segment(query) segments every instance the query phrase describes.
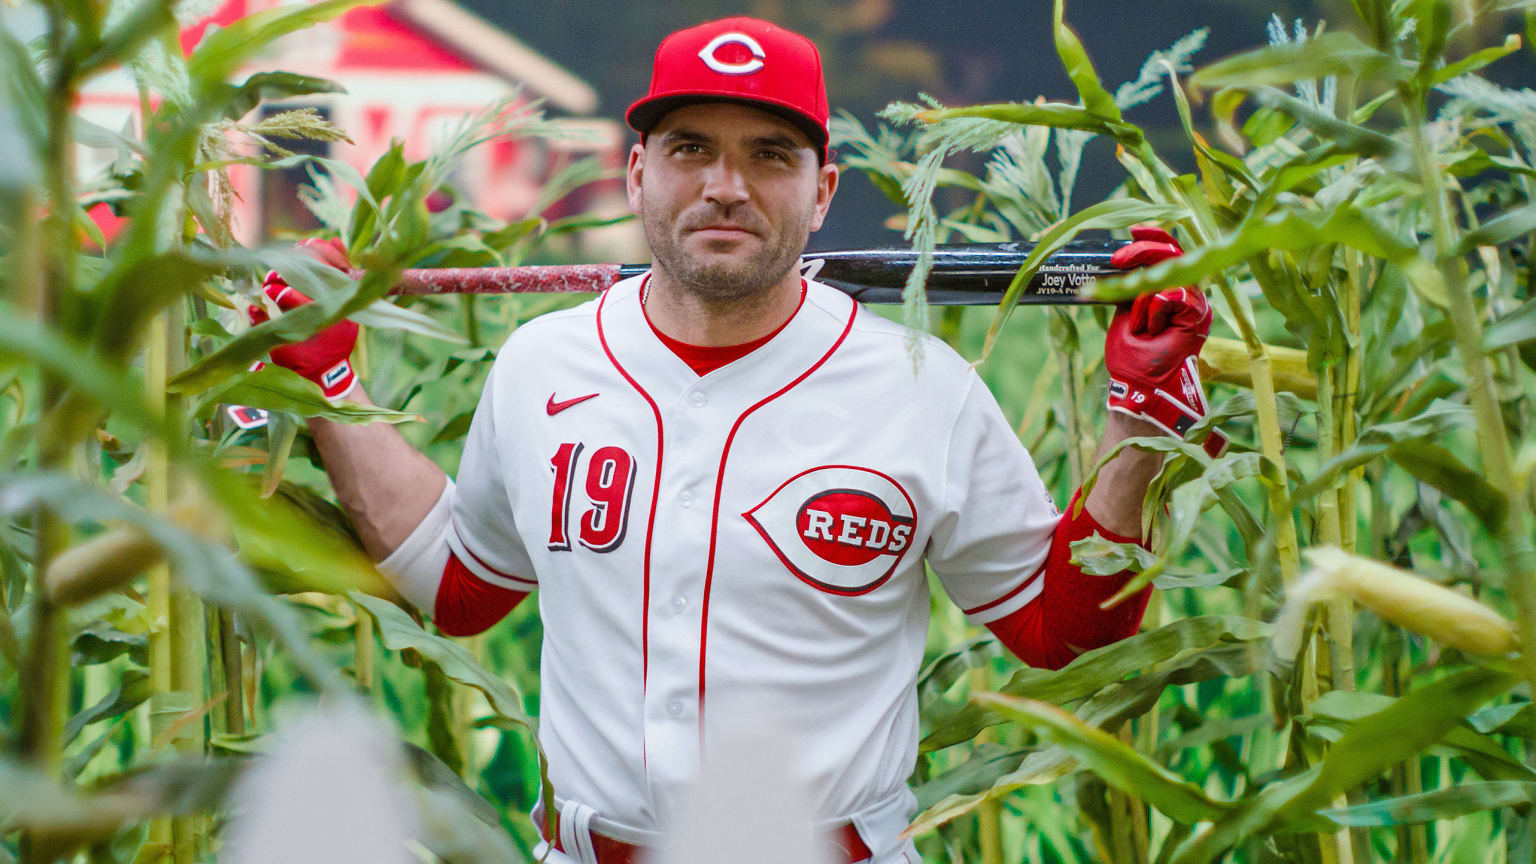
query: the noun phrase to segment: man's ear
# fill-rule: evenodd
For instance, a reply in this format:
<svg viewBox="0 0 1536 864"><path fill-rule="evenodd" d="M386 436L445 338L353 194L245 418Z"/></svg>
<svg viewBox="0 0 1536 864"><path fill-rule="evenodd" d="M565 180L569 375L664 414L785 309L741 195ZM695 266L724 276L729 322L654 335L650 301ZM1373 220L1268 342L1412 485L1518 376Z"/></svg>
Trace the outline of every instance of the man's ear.
<svg viewBox="0 0 1536 864"><path fill-rule="evenodd" d="M819 167L817 182L817 192L814 211L810 226L811 231L819 230L823 223L838 185L839 177L838 169L835 163L829 162Z"/></svg>
<svg viewBox="0 0 1536 864"><path fill-rule="evenodd" d="M632 211L638 214L642 212L642 184L645 152L643 143L635 143L629 152L626 173L626 191L628 203Z"/></svg>

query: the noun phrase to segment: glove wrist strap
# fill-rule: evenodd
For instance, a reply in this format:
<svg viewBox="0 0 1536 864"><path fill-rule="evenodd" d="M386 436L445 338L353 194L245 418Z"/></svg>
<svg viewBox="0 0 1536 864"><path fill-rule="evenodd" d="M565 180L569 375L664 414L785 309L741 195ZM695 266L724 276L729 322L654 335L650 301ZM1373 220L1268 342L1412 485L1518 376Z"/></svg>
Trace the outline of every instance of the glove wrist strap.
<svg viewBox="0 0 1536 864"><path fill-rule="evenodd" d="M1162 389L1137 382L1129 382L1111 378L1109 384L1108 409L1150 422L1166 434L1183 439L1187 433L1204 415L1204 402L1202 393L1197 408ZM1213 459L1223 451L1227 443L1227 437L1217 429L1212 429L1201 445Z"/></svg>

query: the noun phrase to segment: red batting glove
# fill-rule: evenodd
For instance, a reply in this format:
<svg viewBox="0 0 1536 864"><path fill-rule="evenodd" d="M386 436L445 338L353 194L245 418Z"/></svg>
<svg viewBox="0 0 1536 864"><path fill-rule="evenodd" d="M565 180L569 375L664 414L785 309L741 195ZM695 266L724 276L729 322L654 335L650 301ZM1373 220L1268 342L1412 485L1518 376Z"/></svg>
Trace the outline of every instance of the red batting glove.
<svg viewBox="0 0 1536 864"><path fill-rule="evenodd" d="M1193 286L1164 289L1156 293L1138 296L1129 307L1121 305L1110 323L1106 340L1105 361L1109 376L1108 409L1147 420L1168 434L1180 437L1208 411L1196 360L1210 329L1213 313L1202 293ZM1113 253L1110 265L1122 269L1146 266L1183 254L1175 238L1156 226L1144 225L1131 228L1133 242ZM1225 447L1226 437L1214 429L1205 441L1205 450L1214 457Z"/></svg>
<svg viewBox="0 0 1536 864"><path fill-rule="evenodd" d="M335 400L346 396L356 386L356 377L350 357L355 346L359 330L358 325L350 320L342 320L326 327L305 341L276 347L269 353L273 362L294 372L317 384L328 399ZM287 284L274 270L267 275L263 291L283 312L312 301L310 298ZM300 246L324 262L344 271L347 267L346 255L338 240L311 240L302 241ZM268 312L260 306L250 305L248 313L253 324L259 324L269 320Z"/></svg>

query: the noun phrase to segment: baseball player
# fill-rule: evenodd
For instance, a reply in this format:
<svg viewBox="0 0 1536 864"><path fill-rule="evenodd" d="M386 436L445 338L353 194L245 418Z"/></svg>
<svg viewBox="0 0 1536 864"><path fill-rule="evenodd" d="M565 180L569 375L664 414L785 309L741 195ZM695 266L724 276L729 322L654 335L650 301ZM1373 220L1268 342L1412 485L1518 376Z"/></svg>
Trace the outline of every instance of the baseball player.
<svg viewBox="0 0 1536 864"><path fill-rule="evenodd" d="M808 39L763 21L734 17L673 33L657 49L649 91L626 114L642 140L629 153L626 186L655 259L649 274L622 282L584 305L543 316L516 329L495 360L469 431L456 483L385 425L346 426L315 419L309 425L339 496L369 551L409 598L451 636L482 632L536 590L543 624L541 730L557 815L554 861L624 862L660 842L676 792L690 780L730 716L717 707L741 699L768 707L812 782L819 828L847 862L917 861L912 842L898 839L916 804L905 784L916 759L918 712L915 690L928 619L927 562L953 601L1028 664L1054 667L1137 630L1149 593L1106 611L1098 607L1126 578L1085 576L1070 560L1069 543L1094 534L1137 543L1143 495L1161 460L1129 449L1105 466L1085 506L1060 513L990 392L960 356L928 336L920 369L905 354L907 331L798 272L807 236L822 225L839 181L828 155L828 106L818 52ZM1100 453L1129 436L1180 432L1206 411L1194 363L1212 315L1194 288L1147 295L1114 316L1106 344L1111 410ZM329 397L366 401L348 362L356 330L344 323L272 357L318 382ZM1130 268L1180 254L1171 236L1142 227L1114 263ZM306 301L274 276L266 290L283 309Z"/></svg>

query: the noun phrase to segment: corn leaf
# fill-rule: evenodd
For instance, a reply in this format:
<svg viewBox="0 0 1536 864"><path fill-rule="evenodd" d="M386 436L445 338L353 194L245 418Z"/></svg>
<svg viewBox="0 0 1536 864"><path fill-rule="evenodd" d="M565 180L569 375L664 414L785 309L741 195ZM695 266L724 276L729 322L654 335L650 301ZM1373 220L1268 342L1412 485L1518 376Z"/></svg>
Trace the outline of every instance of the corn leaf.
<svg viewBox="0 0 1536 864"><path fill-rule="evenodd" d="M1431 76L1444 51L1451 22L1451 4L1442 0L1415 0L1412 6L1416 26L1414 30L1419 44L1419 62L1418 75L1422 78Z"/></svg>
<svg viewBox="0 0 1536 864"><path fill-rule="evenodd" d="M401 331L457 345L467 345L468 341L463 335L441 323L436 319L417 310L399 306L386 300L379 300L350 316L351 320L363 326L380 329Z"/></svg>
<svg viewBox="0 0 1536 864"><path fill-rule="evenodd" d="M1004 652L993 636L984 636L964 641L950 648L936 658L919 674L917 686L921 706L929 706L936 702L965 674L971 670L983 667Z"/></svg>
<svg viewBox="0 0 1536 864"><path fill-rule="evenodd" d="M1487 668L1471 668L1418 688L1382 711L1364 717L1339 739L1318 767L1291 780L1272 784L1242 807L1215 822L1209 830L1198 833L1178 849L1172 860L1173 864L1210 864L1243 838L1253 833L1304 821L1316 811L1330 805L1339 795L1368 781L1399 762L1435 744L1481 704L1508 690L1517 678L1508 672Z"/></svg>
<svg viewBox="0 0 1536 864"><path fill-rule="evenodd" d="M1055 0L1053 8L1053 37L1057 52L1067 73L1078 93L1085 110L1094 116L1112 122L1119 122L1122 118L1121 112L1114 99L1103 86L1079 37L1064 21L1064 0Z"/></svg>
<svg viewBox="0 0 1536 864"><path fill-rule="evenodd" d="M1432 86L1438 86L1452 79L1478 70L1519 50L1522 41L1518 35L1509 34L1502 45L1481 49L1456 62L1447 65L1435 71L1430 82Z"/></svg>
<svg viewBox="0 0 1536 864"><path fill-rule="evenodd" d="M308 95L331 93L346 93L345 88L338 83L325 78L288 72L260 72L251 75L240 85L226 85L228 89L223 97L216 97L216 101L222 102L224 117L233 120L239 120L263 102Z"/></svg>
<svg viewBox="0 0 1536 864"><path fill-rule="evenodd" d="M1191 85L1198 88L1253 87L1268 85L1282 85L1334 75L1354 77L1368 77L1385 82L1406 81L1411 72L1390 55L1367 45L1351 34L1341 31L1332 31L1301 41L1279 44L1229 57L1196 71L1191 78Z"/></svg>
<svg viewBox="0 0 1536 864"><path fill-rule="evenodd" d="M958 118L979 118L1026 125L1071 129L1101 133L1111 133L1111 128L1103 118L1075 105L1048 102L1044 103L1008 103L925 110L917 114L917 119L926 123L935 123Z"/></svg>
<svg viewBox="0 0 1536 864"><path fill-rule="evenodd" d="M157 429L159 424L149 407L139 379L107 364L103 358L21 313L8 303L0 303L0 360L26 361L67 381L71 388L104 409L111 411L116 419L135 431L150 432Z"/></svg>
<svg viewBox="0 0 1536 864"><path fill-rule="evenodd" d="M1466 465L1454 453L1425 439L1392 444L1386 451L1387 457L1420 482L1430 485L1463 504L1491 531L1499 531L1509 507L1508 499L1479 472Z"/></svg>
<svg viewBox="0 0 1536 864"><path fill-rule="evenodd" d="M1469 409L1446 402L1436 402L1421 413L1405 420L1375 424L1362 431L1358 437L1356 443L1322 466L1315 475L1299 486L1292 494L1292 500L1299 502L1316 495L1333 484L1343 473L1368 463L1389 450L1392 446L1417 441L1434 441L1469 425L1473 419Z"/></svg>
<svg viewBox="0 0 1536 864"><path fill-rule="evenodd" d="M1302 100L1271 87L1254 88L1255 98L1263 105L1281 110L1293 117L1321 140L1336 145L1340 150L1363 157L1402 161L1405 166L1409 155L1407 146L1391 137L1362 126L1341 120L1316 108Z"/></svg>
<svg viewBox="0 0 1536 864"><path fill-rule="evenodd" d="M359 206L354 209L345 237L345 245L349 253L355 255L369 244L383 215L383 207L380 202L405 184L408 165L403 154L404 143L397 139L391 141L389 149L375 161L364 178L363 188L369 193L366 199L368 206Z"/></svg>
<svg viewBox="0 0 1536 864"><path fill-rule="evenodd" d="M1014 748L989 741L977 744L974 751L966 760L935 777L914 787L920 807L925 808L954 796L971 796L987 792L999 778L1007 776L1019 768L1021 761L1035 751L1024 748Z"/></svg>
<svg viewBox="0 0 1536 864"><path fill-rule="evenodd" d="M149 698L151 691L148 674L135 670L128 670L108 694L92 705L69 718L65 726L62 741L66 745L73 741L85 727L104 719L117 717L135 708Z"/></svg>
<svg viewBox="0 0 1536 864"><path fill-rule="evenodd" d="M0 125L8 139L22 145L22 149L6 149L18 162L5 166L17 180L40 169L43 144L47 139L47 89L27 47L17 40L9 27L0 25L0 68L6 73L0 78L6 98L0 99L0 109L4 109L4 123Z"/></svg>
<svg viewBox="0 0 1536 864"><path fill-rule="evenodd" d="M419 416L370 405L342 401L333 402L326 398L316 384L292 371L274 364L268 364L258 371L238 373L220 385L200 395L199 406L221 403L241 405L305 417L318 417L349 424L364 424L374 422L398 423L419 420Z"/></svg>
<svg viewBox="0 0 1536 864"><path fill-rule="evenodd" d="M1487 708L1477 712L1467 718L1469 724L1480 733L1505 735L1529 738L1536 738L1536 704L1529 702L1512 702L1507 704Z"/></svg>
<svg viewBox="0 0 1536 864"><path fill-rule="evenodd" d="M1016 673L1000 691L1010 695L1024 695L1056 704L1063 704L1092 696L1105 688L1189 650L1191 663L1203 652L1231 644L1254 645L1268 637L1269 624L1236 616L1200 616L1176 621L1156 630L1140 633L1119 642L1086 652L1060 670L1025 668ZM931 715L933 729L919 744L923 752L940 749L971 739L981 729L1002 721L1001 716L982 707L969 705Z"/></svg>
<svg viewBox="0 0 1536 864"><path fill-rule="evenodd" d="M534 732L537 728L522 710L523 699L510 683L486 670L464 647L443 637L426 632L401 609L393 603L353 590L350 594L352 600L368 611L379 625L379 635L387 648L397 651L411 649L437 664L448 678L482 692L493 710L501 717Z"/></svg>
<svg viewBox="0 0 1536 864"><path fill-rule="evenodd" d="M1043 738L1057 744L1112 786L1135 796L1176 821L1190 824L1218 819L1232 808L1228 803L1212 799L1191 783L1152 761L1104 731L1087 726L1070 714L1048 703L993 693L978 693L971 696L974 701L992 708L1033 730Z"/></svg>
<svg viewBox="0 0 1536 864"><path fill-rule="evenodd" d="M1458 785L1421 793L1379 800L1344 808L1322 810L1318 813L1339 825L1378 827L1415 824L1452 819L1485 810L1531 804L1536 798L1536 782L1522 781L1493 781Z"/></svg>
<svg viewBox="0 0 1536 864"><path fill-rule="evenodd" d="M298 425L293 416L284 412L269 413L268 422L265 429L268 441L267 460L262 473L260 498L269 498L276 492L282 481L293 443L297 437Z"/></svg>
<svg viewBox="0 0 1536 864"><path fill-rule="evenodd" d="M1263 655L1257 640L1224 642L1176 657L1126 680L1102 688L1075 711L1077 718L1088 726L1113 731L1129 719L1146 713L1155 705L1166 688L1224 677L1238 678L1252 674ZM1051 782L1074 769L1074 758L1062 747L1054 745L1027 755L1015 770L1005 772L1006 762L996 761L984 769L996 776L985 793L952 795L933 802L934 795L945 781L945 774L931 779L928 783L915 789L920 805L926 808L909 827L908 834L929 830L973 810L983 802L999 798L1025 786ZM1000 714L978 705L969 705L966 709L993 719L987 725L1002 721ZM967 768L979 776L984 771L979 765ZM985 777L973 776L969 782L978 782Z"/></svg>
<svg viewBox="0 0 1536 864"><path fill-rule="evenodd" d="M1262 476L1262 457L1257 453L1232 453L1213 461L1195 479L1176 488L1168 500L1170 514L1164 550L1157 562L1138 573L1104 603L1104 608L1109 608L1132 596L1160 575L1187 546L1202 512L1218 501L1223 491L1239 480Z"/></svg>
<svg viewBox="0 0 1536 864"><path fill-rule="evenodd" d="M1474 729L1469 721L1452 729L1428 752L1454 756L1462 760L1488 780L1536 781L1536 771L1508 753L1495 741ZM1335 743L1357 722L1392 705L1397 699L1386 695L1366 692L1332 691L1323 695L1311 707L1308 715L1298 718L1310 735Z"/></svg>
<svg viewBox="0 0 1536 864"><path fill-rule="evenodd" d="M515 849L507 833L496 820L486 822L481 811L490 805L459 781L455 786L442 783L427 784L416 799L420 811L422 835L419 839L424 847L443 861L487 864L528 859ZM468 806L471 797L480 804Z"/></svg>
<svg viewBox="0 0 1536 864"><path fill-rule="evenodd" d="M1301 250L1336 243L1358 249L1370 255L1398 262L1415 257L1416 250L1352 208L1340 208L1327 213L1302 213L1286 210L1256 221L1245 222L1237 231L1187 253L1150 267L1136 269L1122 276L1100 278L1085 288L1084 294L1098 300L1118 302L1131 299L1140 294L1170 286L1193 284L1268 250Z"/></svg>
<svg viewBox="0 0 1536 864"><path fill-rule="evenodd" d="M1524 207L1505 213L1485 223L1480 227L1463 235L1457 254L1467 254L1482 246L1493 246L1530 235L1536 228L1536 204L1529 204Z"/></svg>
<svg viewBox="0 0 1536 864"><path fill-rule="evenodd" d="M1536 297L1524 303L1514 311L1497 320L1486 329L1484 340L1484 348L1490 351L1513 345L1519 345L1536 339Z"/></svg>
<svg viewBox="0 0 1536 864"><path fill-rule="evenodd" d="M133 8L113 22L110 30L101 34L100 41L90 47L89 55L79 59L76 74L83 78L89 78L104 69L132 58L149 39L175 25L171 4L160 0L141 0ZM88 45L90 40L81 40Z"/></svg>
<svg viewBox="0 0 1536 864"><path fill-rule="evenodd" d="M33 829L42 847L33 851L51 860L68 857L68 852L82 845L109 837L122 825L155 815L180 815L219 808L244 767L244 762L232 759L166 762L100 785L88 795L64 787L36 769L0 755L0 812L7 813L7 826Z"/></svg>
<svg viewBox="0 0 1536 864"><path fill-rule="evenodd" d="M321 592L338 595L355 589L394 597L394 591L361 548L354 536L315 518L282 490L292 485L279 486L279 494L263 498L254 477L221 476L214 488L228 516L243 559L261 570L266 588L275 593Z"/></svg>

